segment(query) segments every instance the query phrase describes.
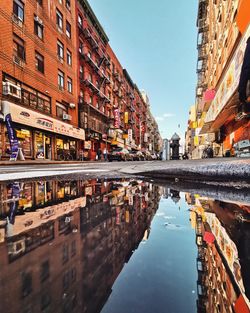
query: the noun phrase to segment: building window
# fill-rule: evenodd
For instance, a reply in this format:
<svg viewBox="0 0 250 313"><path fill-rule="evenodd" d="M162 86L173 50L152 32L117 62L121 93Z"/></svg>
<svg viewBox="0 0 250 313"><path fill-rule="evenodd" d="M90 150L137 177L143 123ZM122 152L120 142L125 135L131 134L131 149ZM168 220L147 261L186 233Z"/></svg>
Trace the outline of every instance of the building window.
<svg viewBox="0 0 250 313"><path fill-rule="evenodd" d="M22 24L24 21L24 5L22 1L18 0L14 0L13 3L13 12L14 16L18 19L19 22L20 20Z"/></svg>
<svg viewBox="0 0 250 313"><path fill-rule="evenodd" d="M80 65L79 72L80 79L83 79L84 77L83 71L83 67L84 66Z"/></svg>
<svg viewBox="0 0 250 313"><path fill-rule="evenodd" d="M63 2L63 0L59 0L59 3L62 4Z"/></svg>
<svg viewBox="0 0 250 313"><path fill-rule="evenodd" d="M63 16L61 12L57 9L56 12L56 22L58 29L63 30Z"/></svg>
<svg viewBox="0 0 250 313"><path fill-rule="evenodd" d="M75 254L76 256L76 241L73 241L71 244L71 256L72 258Z"/></svg>
<svg viewBox="0 0 250 313"><path fill-rule="evenodd" d="M42 20L40 20L38 16L35 15L34 18L34 31L37 36L41 39L43 39L43 24Z"/></svg>
<svg viewBox="0 0 250 313"><path fill-rule="evenodd" d="M91 83L93 80L92 74L89 73L88 78L88 79Z"/></svg>
<svg viewBox="0 0 250 313"><path fill-rule="evenodd" d="M46 261L41 264L40 275L40 281L43 282L49 278L50 274L50 269L49 262L48 260Z"/></svg>
<svg viewBox="0 0 250 313"><path fill-rule="evenodd" d="M64 58L64 46L58 39L57 44L57 55L59 59L63 60Z"/></svg>
<svg viewBox="0 0 250 313"><path fill-rule="evenodd" d="M69 22L67 20L66 23L66 34L68 38L71 38L71 26Z"/></svg>
<svg viewBox="0 0 250 313"><path fill-rule="evenodd" d="M35 52L35 57L36 65L36 69L42 73L44 73L44 58L41 54L36 51Z"/></svg>
<svg viewBox="0 0 250 313"><path fill-rule="evenodd" d="M93 96L90 96L89 99L89 104L93 105Z"/></svg>
<svg viewBox="0 0 250 313"><path fill-rule="evenodd" d="M79 51L82 55L83 53L83 45L82 41L79 41Z"/></svg>
<svg viewBox="0 0 250 313"><path fill-rule="evenodd" d="M20 37L15 34L13 34L13 48L14 56L16 56L16 57L25 61L25 46L24 42Z"/></svg>
<svg viewBox="0 0 250 313"><path fill-rule="evenodd" d="M22 287L21 292L23 298L29 295L32 291L32 275L29 271L29 273L22 273L21 278L22 281L21 282Z"/></svg>
<svg viewBox="0 0 250 313"><path fill-rule="evenodd" d="M63 115L66 114L68 114L68 107L65 105L58 102L56 102L56 116L61 119L63 119ZM65 263L65 262L68 257L68 247L64 245L63 250L63 263Z"/></svg>
<svg viewBox="0 0 250 313"><path fill-rule="evenodd" d="M78 23L81 28L83 24L83 20L81 16L82 15L78 15Z"/></svg>
<svg viewBox="0 0 250 313"><path fill-rule="evenodd" d="M66 0L65 3L65 4L68 10L69 9L70 11L71 5L71 1L70 0Z"/></svg>
<svg viewBox="0 0 250 313"><path fill-rule="evenodd" d="M72 66L72 54L67 48L67 64L70 66Z"/></svg>
<svg viewBox="0 0 250 313"><path fill-rule="evenodd" d="M72 93L72 80L69 76L67 79L67 88L68 92Z"/></svg>
<svg viewBox="0 0 250 313"><path fill-rule="evenodd" d="M58 73L58 85L59 89L62 89L60 90L64 89L64 73L63 72L59 70Z"/></svg>
<svg viewBox="0 0 250 313"><path fill-rule="evenodd" d="M43 0L37 0L38 4L42 6L43 2Z"/></svg>

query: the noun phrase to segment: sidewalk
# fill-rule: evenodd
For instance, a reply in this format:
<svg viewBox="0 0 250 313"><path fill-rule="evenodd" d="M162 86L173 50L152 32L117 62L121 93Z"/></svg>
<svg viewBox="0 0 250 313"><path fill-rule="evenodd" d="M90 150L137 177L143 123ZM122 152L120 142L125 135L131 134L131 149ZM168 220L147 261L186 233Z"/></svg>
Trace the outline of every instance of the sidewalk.
<svg viewBox="0 0 250 313"><path fill-rule="evenodd" d="M41 165L60 164L72 164L91 163L96 163L105 162L104 160L94 161L75 161L77 160L70 161L66 161L48 160L29 160L21 161L17 160L19 161L0 161L0 166L7 166L26 165Z"/></svg>
<svg viewBox="0 0 250 313"><path fill-rule="evenodd" d="M151 178L160 179L160 180L173 179L192 182L218 182L233 186L240 185L250 186L250 158L218 158L216 159L204 159L196 160L174 161L157 162L146 165L144 167L136 166L136 168L125 168L125 170L121 170L121 172L128 174L140 175Z"/></svg>

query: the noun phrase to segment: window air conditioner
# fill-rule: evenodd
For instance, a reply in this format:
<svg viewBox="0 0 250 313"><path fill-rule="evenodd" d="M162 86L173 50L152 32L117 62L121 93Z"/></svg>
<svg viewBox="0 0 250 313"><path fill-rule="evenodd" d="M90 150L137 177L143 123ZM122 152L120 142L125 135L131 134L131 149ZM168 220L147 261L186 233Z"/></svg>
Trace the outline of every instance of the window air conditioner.
<svg viewBox="0 0 250 313"><path fill-rule="evenodd" d="M37 16L35 16L34 19L34 21L40 24L41 25L43 25L43 21Z"/></svg>
<svg viewBox="0 0 250 313"><path fill-rule="evenodd" d="M69 120L69 122L72 118L71 115L67 114L63 114L63 120Z"/></svg>
<svg viewBox="0 0 250 313"><path fill-rule="evenodd" d="M19 57L15 55L13 55L13 62L18 65L22 67L23 67L23 60Z"/></svg>
<svg viewBox="0 0 250 313"><path fill-rule="evenodd" d="M21 88L18 86L10 82L3 82L3 94L5 95L9 95L16 98L21 99Z"/></svg>
<svg viewBox="0 0 250 313"><path fill-rule="evenodd" d="M71 109L75 109L76 106L75 103L70 103L69 106Z"/></svg>

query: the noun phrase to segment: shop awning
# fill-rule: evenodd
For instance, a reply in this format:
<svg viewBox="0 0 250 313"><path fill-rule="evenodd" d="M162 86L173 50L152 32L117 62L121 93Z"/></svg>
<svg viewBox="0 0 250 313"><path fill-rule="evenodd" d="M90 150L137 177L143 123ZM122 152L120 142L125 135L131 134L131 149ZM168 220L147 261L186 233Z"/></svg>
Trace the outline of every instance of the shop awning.
<svg viewBox="0 0 250 313"><path fill-rule="evenodd" d="M31 110L25 107L20 106L8 101L3 101L3 109L4 115L11 114L12 121L22 125L27 126L33 127L39 129L74 138L76 139L85 140L85 130L80 128L75 127L72 125L56 119L41 113Z"/></svg>
<svg viewBox="0 0 250 313"><path fill-rule="evenodd" d="M250 18L249 1L250 0L240 0L239 3L238 7L237 14L236 22L240 32L242 33L240 34L244 34L249 24Z"/></svg>
<svg viewBox="0 0 250 313"><path fill-rule="evenodd" d="M213 243L215 239L214 235L210 232L205 231L203 239L204 239L204 241L210 244Z"/></svg>
<svg viewBox="0 0 250 313"><path fill-rule="evenodd" d="M250 308L247 304L243 296L244 295L240 295L235 304L234 309L236 313L250 313Z"/></svg>
<svg viewBox="0 0 250 313"><path fill-rule="evenodd" d="M249 25L240 42L237 47L231 60L226 70L219 86L218 87L216 94L210 105L205 119L205 123L214 122L222 116L226 118L227 113L229 113L224 110L229 107L232 101L233 97L238 94L237 90L239 82L239 79L241 71L242 59L244 55L247 40L250 35L250 25ZM238 102L239 105L239 99Z"/></svg>

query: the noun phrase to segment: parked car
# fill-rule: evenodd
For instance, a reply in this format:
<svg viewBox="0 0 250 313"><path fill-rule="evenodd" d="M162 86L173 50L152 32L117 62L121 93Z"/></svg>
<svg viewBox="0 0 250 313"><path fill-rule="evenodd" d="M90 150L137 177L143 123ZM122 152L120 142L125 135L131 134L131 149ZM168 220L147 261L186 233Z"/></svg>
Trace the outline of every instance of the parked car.
<svg viewBox="0 0 250 313"><path fill-rule="evenodd" d="M143 153L144 152L138 151L137 154L139 158L139 161L144 161L145 159L145 157Z"/></svg>
<svg viewBox="0 0 250 313"><path fill-rule="evenodd" d="M130 159L131 158L129 154L129 151L127 149L118 147L118 148L113 149L113 151L112 152L108 154L108 158L109 162L116 161L125 161Z"/></svg>
<svg viewBox="0 0 250 313"><path fill-rule="evenodd" d="M151 153L151 160L157 160L157 156L154 152L152 155Z"/></svg>
<svg viewBox="0 0 250 313"><path fill-rule="evenodd" d="M141 151L130 151L130 155L131 155L133 161L139 161L144 159L143 155Z"/></svg>
<svg viewBox="0 0 250 313"><path fill-rule="evenodd" d="M149 151L146 151L144 155L145 155L145 160L152 160L152 159L151 155Z"/></svg>

